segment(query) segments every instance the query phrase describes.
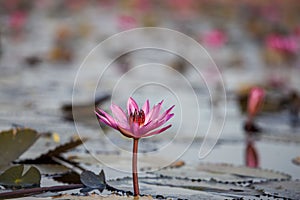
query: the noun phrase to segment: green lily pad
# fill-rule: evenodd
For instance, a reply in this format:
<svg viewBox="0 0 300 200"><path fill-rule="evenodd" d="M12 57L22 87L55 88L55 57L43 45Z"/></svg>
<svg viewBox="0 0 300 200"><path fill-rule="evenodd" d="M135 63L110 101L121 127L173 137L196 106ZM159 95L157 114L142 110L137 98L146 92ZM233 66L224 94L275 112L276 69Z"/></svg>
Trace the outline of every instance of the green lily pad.
<svg viewBox="0 0 300 200"><path fill-rule="evenodd" d="M18 158L21 155L31 146L35 143L39 136L39 134L34 130L26 128L15 128L17 129L13 129L6 131L4 131L0 132L0 168L7 165Z"/></svg>
<svg viewBox="0 0 300 200"><path fill-rule="evenodd" d="M34 167L30 167L24 174L24 165L20 165L18 166L14 166L10 168L3 172L0 176L0 185L1 185L7 188L22 188L35 187L40 185L41 175L38 169Z"/></svg>

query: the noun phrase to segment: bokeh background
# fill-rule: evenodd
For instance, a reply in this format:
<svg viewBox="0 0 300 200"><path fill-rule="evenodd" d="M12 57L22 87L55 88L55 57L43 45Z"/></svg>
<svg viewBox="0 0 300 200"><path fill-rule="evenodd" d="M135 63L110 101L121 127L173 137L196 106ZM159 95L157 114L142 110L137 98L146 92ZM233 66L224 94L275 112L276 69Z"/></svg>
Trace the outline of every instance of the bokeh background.
<svg viewBox="0 0 300 200"><path fill-rule="evenodd" d="M189 80L200 104L201 119L200 124L200 133L196 136L195 143L181 158L186 162L192 164L203 162L221 162L246 166L247 155L256 155L257 167L281 171L290 174L295 178L299 178L299 144L300 140L299 121L300 62L299 58L300 48L300 5L298 0L268 0L264 1L254 0L227 1L189 0L126 0L122 1L112 0L55 0L0 0L0 129L7 129L13 126L24 126L33 128L43 132L58 132L62 140L76 134L71 108L74 81L80 65L91 50L102 41L119 32L141 27L162 27L182 32L201 44L208 52L220 70L224 82L215 79L218 71L208 66L204 69L206 79L215 84L214 96L215 102L211 102L204 83L195 73L191 65L180 57L155 51L131 52L120 57L112 63L111 70L104 79L105 83L96 90L97 105L109 110L109 99L116 80L140 63L155 62L166 64ZM96 70L102 69L101 60L109 60L122 50L122 44L113 43L107 46L107 52L94 62L87 74L81 74L86 81L78 93L82 104L73 106L82 115L78 125L86 130L84 134L90 137L97 134L97 127L90 125L95 116L87 111L94 106L94 100L85 98L87 93L95 90L89 80ZM227 96L226 103L227 109L225 126L217 144L211 153L201 161L198 157L198 151L204 136L210 118L211 106L225 106L224 97L218 96L218 91L223 83ZM249 90L254 86L265 88L266 98L260 115L257 119L257 124L264 130L258 138L246 137L243 127L246 117L245 111ZM161 146L173 141L179 149L185 149L185 141L194 140L194 132L188 123L184 125L184 132L180 134L179 139L174 141L172 136L164 134L157 139L152 138L141 147L141 151L153 151ZM169 93L164 96L159 89L149 88L148 93L137 94L137 98L141 103L146 98L152 99L153 104L163 97L168 99ZM109 140L126 151L130 142L111 130L106 130ZM186 101L193 96L178 85L185 97L181 107L192 114L196 109ZM103 148L95 153L122 151L102 141ZM161 73L160 78L175 82L173 73ZM133 85L136 79L143 78L137 74L126 82ZM128 165L123 162L115 163L108 159L114 167ZM167 153L157 158L157 164L168 157ZM176 133L176 125L181 120L173 120L175 125L171 132ZM180 40L173 43L183 49L188 47L180 46ZM180 117L193 121L189 114ZM90 144L91 148L98 148L97 144ZM126 103L116 100L124 107ZM145 159L146 165L152 162ZM122 93L123 97L130 94Z"/></svg>

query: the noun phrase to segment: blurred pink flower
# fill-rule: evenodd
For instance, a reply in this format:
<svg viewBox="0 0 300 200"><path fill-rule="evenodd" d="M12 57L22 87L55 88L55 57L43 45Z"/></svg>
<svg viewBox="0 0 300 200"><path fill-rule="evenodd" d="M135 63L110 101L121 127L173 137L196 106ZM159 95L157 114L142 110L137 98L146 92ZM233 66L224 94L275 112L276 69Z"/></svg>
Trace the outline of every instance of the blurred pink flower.
<svg viewBox="0 0 300 200"><path fill-rule="evenodd" d="M248 100L248 114L250 118L253 118L257 113L262 105L264 99L265 93L263 89L259 87L255 87L251 89Z"/></svg>
<svg viewBox="0 0 300 200"><path fill-rule="evenodd" d="M22 11L14 11L9 17L9 24L10 28L14 30L15 31L21 31L24 27L27 21L28 16L27 13L26 13Z"/></svg>
<svg viewBox="0 0 300 200"><path fill-rule="evenodd" d="M126 30L134 28L136 28L138 25L137 21L134 17L126 15L123 15L119 16L117 20L118 26L121 30Z"/></svg>
<svg viewBox="0 0 300 200"><path fill-rule="evenodd" d="M297 52L299 49L299 44L297 40L297 37L292 35L287 36L283 36L274 34L270 34L272 35L267 36L266 41L266 46L271 49L284 52L291 53L297 53Z"/></svg>
<svg viewBox="0 0 300 200"><path fill-rule="evenodd" d="M217 48L221 47L227 42L227 38L226 34L222 31L218 30L213 30L211 31L206 33L203 37L203 41L206 45L210 47Z"/></svg>
<svg viewBox="0 0 300 200"><path fill-rule="evenodd" d="M171 124L162 128L158 129L160 127L164 124L171 118L175 115L170 113L174 106L174 105L164 112L165 113L160 114L161 109L163 101L162 101L156 105L155 104L151 110L148 99L140 110L138 106L134 99L130 97L128 100L127 107L128 114L126 115L124 111L118 106L114 104L111 105L111 110L114 117L111 116L99 108L95 113L99 117L100 121L115 129L120 131L124 136L131 138L138 139L144 137L148 137L153 135L158 134L166 130L171 127Z"/></svg>

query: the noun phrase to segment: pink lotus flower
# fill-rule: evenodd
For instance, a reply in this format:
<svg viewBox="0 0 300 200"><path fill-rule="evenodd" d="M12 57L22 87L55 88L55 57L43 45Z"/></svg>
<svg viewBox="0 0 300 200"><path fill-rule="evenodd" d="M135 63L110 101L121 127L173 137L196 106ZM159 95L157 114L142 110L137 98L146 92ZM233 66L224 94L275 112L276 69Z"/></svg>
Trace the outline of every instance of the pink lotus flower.
<svg viewBox="0 0 300 200"><path fill-rule="evenodd" d="M137 196L140 194L139 191L137 169L137 163L138 143L139 139L143 137L148 137L153 135L158 134L166 130L172 126L170 125L160 128L164 124L171 118L175 115L170 113L174 106L174 105L164 112L165 113L160 114L161 109L163 101L162 101L156 105L155 104L151 110L150 109L149 101L147 100L141 109L140 109L134 99L130 97L127 104L127 116L125 113L120 107L114 104L111 105L111 109L114 117L111 116L99 108L95 113L99 117L100 121L115 129L120 131L125 137L133 138L133 148L132 169L133 181L134 195Z"/></svg>
<svg viewBox="0 0 300 200"><path fill-rule="evenodd" d="M161 133L171 127L171 124L160 129L155 130L160 127L164 124L171 118L172 118L174 114L170 113L174 106L171 107L163 113L161 115L160 113L163 101L154 106L150 111L149 101L147 100L141 109L138 106L134 99L130 97L128 100L127 107L128 114L126 115L124 111L118 106L114 104L111 105L111 110L114 117L107 114L107 113L100 109L97 110L95 114L99 117L100 121L115 129L120 131L124 136L131 138L139 138L146 137Z"/></svg>
<svg viewBox="0 0 300 200"><path fill-rule="evenodd" d="M265 93L263 89L258 87L255 87L251 89L248 100L248 114L250 118L253 118L257 113L261 107L264 99Z"/></svg>

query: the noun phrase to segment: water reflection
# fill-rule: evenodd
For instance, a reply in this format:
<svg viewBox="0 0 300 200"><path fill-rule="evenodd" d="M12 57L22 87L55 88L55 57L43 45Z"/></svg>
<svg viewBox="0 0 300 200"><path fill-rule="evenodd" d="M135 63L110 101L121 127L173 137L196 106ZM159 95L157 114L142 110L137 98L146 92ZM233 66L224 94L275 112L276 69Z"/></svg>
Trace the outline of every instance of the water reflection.
<svg viewBox="0 0 300 200"><path fill-rule="evenodd" d="M246 134L245 142L246 140L245 157L245 165L248 167L256 168L259 167L259 157L258 152L255 145L255 137L252 133L248 132Z"/></svg>
<svg viewBox="0 0 300 200"><path fill-rule="evenodd" d="M248 114L246 122L244 128L245 133L246 131L246 141L245 166L255 168L259 167L259 159L257 151L254 143L258 132L261 132L260 128L256 125L254 120L256 116L260 111L264 100L265 98L265 90L259 87L255 87L253 88L252 88L249 94L247 105L247 114Z"/></svg>

